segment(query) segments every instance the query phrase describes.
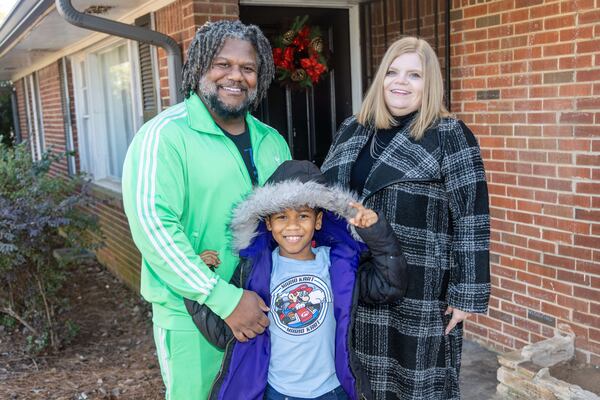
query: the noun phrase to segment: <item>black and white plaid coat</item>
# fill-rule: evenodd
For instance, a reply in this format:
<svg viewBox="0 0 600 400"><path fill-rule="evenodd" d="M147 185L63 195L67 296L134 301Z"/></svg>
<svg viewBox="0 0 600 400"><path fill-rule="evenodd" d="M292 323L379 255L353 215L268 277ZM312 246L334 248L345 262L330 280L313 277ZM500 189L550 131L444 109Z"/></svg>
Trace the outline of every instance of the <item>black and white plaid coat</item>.
<svg viewBox="0 0 600 400"><path fill-rule="evenodd" d="M443 332L451 316L443 315L448 305L467 312L486 313L490 293L489 272L489 216L487 186L479 147L473 134L462 122L451 118L444 118L418 142L411 138L407 128L396 133L392 141L374 164L367 178L361 198L365 205L382 213L391 224L400 242L408 264L408 290L404 300L389 306L359 306L355 328L357 353L369 376L376 399L429 400L456 400L460 398L458 378L462 346L462 323L447 336ZM353 116L343 122L321 169L328 179L348 187L353 164L374 131L359 124Z"/></svg>

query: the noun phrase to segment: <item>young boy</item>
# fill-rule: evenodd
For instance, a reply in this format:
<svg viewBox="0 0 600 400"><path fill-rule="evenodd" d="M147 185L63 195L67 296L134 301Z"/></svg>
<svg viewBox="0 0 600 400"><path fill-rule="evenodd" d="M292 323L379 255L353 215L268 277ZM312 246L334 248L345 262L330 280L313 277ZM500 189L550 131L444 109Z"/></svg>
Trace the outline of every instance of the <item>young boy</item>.
<svg viewBox="0 0 600 400"><path fill-rule="evenodd" d="M240 262L231 281L235 285L257 292L270 308L268 331L245 342L236 341L228 326L205 306L186 299L186 306L198 328L211 343L226 350L223 363L211 389L210 399L265 399L269 400L296 399L371 399L368 381L353 350L353 316L358 301L381 304L399 301L406 291L406 264L399 244L389 224L374 212L357 203L350 193L339 188L327 186L318 168L308 161L285 161L262 187L258 188L234 210L232 225L234 247L240 252ZM209 250L201 255L206 263L219 266L218 254ZM355 240L348 227L349 222L365 243Z"/></svg>

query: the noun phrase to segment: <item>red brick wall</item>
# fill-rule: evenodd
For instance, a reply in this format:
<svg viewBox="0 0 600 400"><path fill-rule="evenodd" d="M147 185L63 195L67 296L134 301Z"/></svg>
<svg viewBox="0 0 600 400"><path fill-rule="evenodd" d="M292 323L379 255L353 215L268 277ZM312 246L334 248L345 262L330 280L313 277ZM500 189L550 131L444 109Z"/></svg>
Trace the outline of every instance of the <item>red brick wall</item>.
<svg viewBox="0 0 600 400"><path fill-rule="evenodd" d="M551 336L559 324L567 324L577 334L576 347L579 359L600 365L600 126L600 0L564 1L520 0L480 1L454 0L451 26L452 110L471 127L480 140L488 176L492 219L491 264L493 289L489 315L476 317L468 326L469 335L485 340L502 350L518 348Z"/></svg>
<svg viewBox="0 0 600 400"><path fill-rule="evenodd" d="M59 71L59 62L56 62L38 71L38 76L40 100L42 116L44 137L46 149L57 153L66 152L66 147L65 130L62 107L62 100L61 85ZM51 174L65 176L69 174L65 157L60 162L54 163L51 167Z"/></svg>
<svg viewBox="0 0 600 400"><path fill-rule="evenodd" d="M179 43L182 49L183 56L185 60L187 50L198 28L208 21L214 21L224 19L238 19L239 13L238 0L220 0L216 1L198 0L177 0L177 1L155 12L156 30L170 36ZM168 107L169 103L169 95L167 61L166 52L160 47L158 51L160 82L161 91L160 95L163 107Z"/></svg>
<svg viewBox="0 0 600 400"><path fill-rule="evenodd" d="M44 133L46 148L52 147L53 151L58 152L62 152L66 150L63 115L62 108L62 92L59 73L59 68L62 68L60 62L56 62L38 71L39 88L41 99L40 99ZM24 81L25 77L15 82L19 120L21 135L23 140L29 140L28 135L26 101ZM70 62L67 66L68 85L71 104L71 113L73 121L72 127L74 138L74 148L78 150L77 137L77 131L75 121L75 117L73 84L71 74ZM66 162L65 160L54 166L51 171L54 174L59 174L66 175L68 170ZM79 158L76 156L77 170L79 170ZM31 105L32 100L30 96L30 110L32 110Z"/></svg>
<svg viewBox="0 0 600 400"><path fill-rule="evenodd" d="M102 234L102 240L105 245L96 252L98 260L129 286L134 290L139 291L140 276L140 268L141 262L140 255L131 237L129 226L123 208L122 199L114 194L107 195L105 191L99 187L94 190L95 195L100 201L91 208L93 213L99 217Z"/></svg>

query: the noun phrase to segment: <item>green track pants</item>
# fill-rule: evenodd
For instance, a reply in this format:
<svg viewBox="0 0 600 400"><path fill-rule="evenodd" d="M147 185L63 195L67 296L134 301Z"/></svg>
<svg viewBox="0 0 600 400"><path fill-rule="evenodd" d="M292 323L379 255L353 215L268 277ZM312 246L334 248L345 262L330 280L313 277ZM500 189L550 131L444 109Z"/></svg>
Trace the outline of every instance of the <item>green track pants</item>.
<svg viewBox="0 0 600 400"><path fill-rule="evenodd" d="M166 391L166 400L202 400L207 399L212 383L219 370L223 356L223 352L208 343L198 331L188 331L170 330L154 326L154 337L162 376Z"/></svg>

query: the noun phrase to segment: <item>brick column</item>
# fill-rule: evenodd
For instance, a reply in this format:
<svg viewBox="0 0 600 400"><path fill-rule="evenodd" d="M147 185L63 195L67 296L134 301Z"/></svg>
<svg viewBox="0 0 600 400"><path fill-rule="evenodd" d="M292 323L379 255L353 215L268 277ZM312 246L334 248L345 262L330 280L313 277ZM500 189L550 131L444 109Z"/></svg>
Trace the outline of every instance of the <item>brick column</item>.
<svg viewBox="0 0 600 400"><path fill-rule="evenodd" d="M66 152L65 130L63 117L61 85L59 71L59 62L57 61L38 71L39 90L45 143L47 149L57 153ZM64 158L58 163L53 163L51 167L50 173L54 175L59 175L68 176L68 171L66 158Z"/></svg>
<svg viewBox="0 0 600 400"><path fill-rule="evenodd" d="M195 34L196 30L206 22L224 19L236 20L239 16L239 8L237 0L220 0L216 1L200 0L177 0L177 1L161 9L156 12L156 30L172 37L180 44L185 59L188 48ZM158 50L161 96L162 106L166 108L169 104L168 77L166 52L160 47Z"/></svg>

